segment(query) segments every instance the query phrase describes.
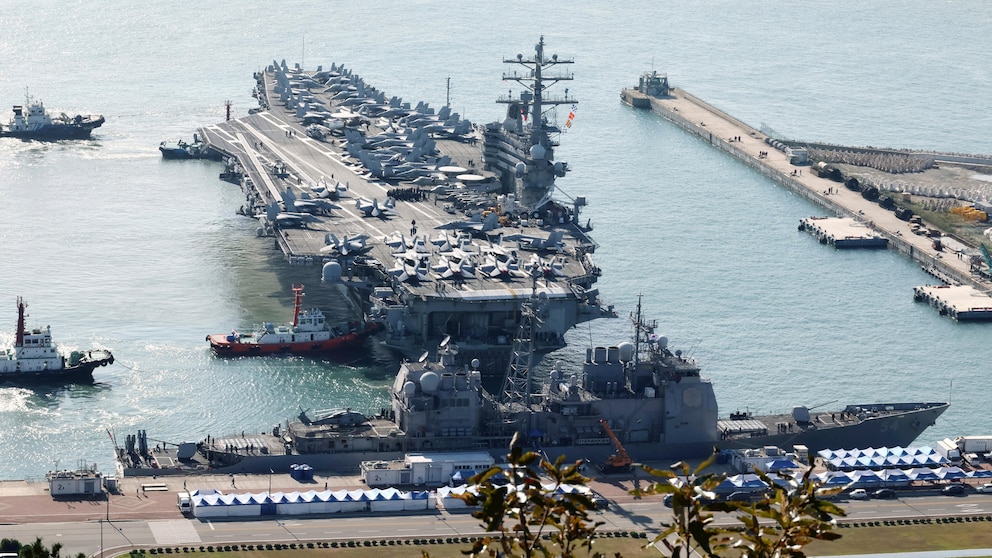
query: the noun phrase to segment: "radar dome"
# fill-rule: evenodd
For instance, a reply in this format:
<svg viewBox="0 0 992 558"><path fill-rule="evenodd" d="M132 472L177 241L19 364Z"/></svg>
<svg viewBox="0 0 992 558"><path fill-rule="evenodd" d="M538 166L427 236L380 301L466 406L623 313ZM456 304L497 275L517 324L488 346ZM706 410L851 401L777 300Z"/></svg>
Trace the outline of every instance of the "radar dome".
<svg viewBox="0 0 992 558"><path fill-rule="evenodd" d="M515 173L517 177L522 177L524 174L526 169L526 165L524 163L520 162L515 167Z"/></svg>
<svg viewBox="0 0 992 558"><path fill-rule="evenodd" d="M545 156L546 152L545 148L539 144L534 144L530 149L530 154L533 159L538 160L543 160Z"/></svg>
<svg viewBox="0 0 992 558"><path fill-rule="evenodd" d="M565 176L564 164L560 161L556 161L553 166L554 170L554 174L559 177Z"/></svg>
<svg viewBox="0 0 992 558"><path fill-rule="evenodd" d="M428 371L423 374L420 379L420 383L422 388L425 393L435 393L438 389L440 382L440 377L434 372Z"/></svg>
<svg viewBox="0 0 992 558"><path fill-rule="evenodd" d="M480 366L481 362L478 358L474 358L471 362L471 368L474 370L478 370Z"/></svg>
<svg viewBox="0 0 992 558"><path fill-rule="evenodd" d="M631 362L633 358L634 347L632 343L626 341L618 344L619 354L620 360L623 362Z"/></svg>
<svg viewBox="0 0 992 558"><path fill-rule="evenodd" d="M416 386L414 382L408 381L403 384L403 392L406 397L409 398L414 396L416 392Z"/></svg>
<svg viewBox="0 0 992 558"><path fill-rule="evenodd" d="M340 281L342 274L341 266L337 261L326 262L322 268L322 281L328 283L335 283Z"/></svg>
<svg viewBox="0 0 992 558"><path fill-rule="evenodd" d="M666 349L669 341L667 337L665 336L659 336L657 339L657 343L659 347L659 349L663 349L662 350Z"/></svg>

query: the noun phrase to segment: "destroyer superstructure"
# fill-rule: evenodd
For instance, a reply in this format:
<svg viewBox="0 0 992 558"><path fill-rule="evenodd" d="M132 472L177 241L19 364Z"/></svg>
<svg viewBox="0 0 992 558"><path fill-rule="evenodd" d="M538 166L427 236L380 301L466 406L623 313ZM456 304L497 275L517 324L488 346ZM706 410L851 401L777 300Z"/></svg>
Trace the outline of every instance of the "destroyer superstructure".
<svg viewBox="0 0 992 558"><path fill-rule="evenodd" d="M384 324L386 344L412 357L449 335L462 347L457 359L463 363L479 357L485 370L504 370L522 301L534 291L548 300L547 316L536 335L538 352L563 346L565 332L577 323L603 315L595 285L600 272L591 259L596 246L579 214L586 201L581 196L559 202L554 181L568 171L567 165L553 159L558 129L546 109L575 98L550 96L545 89L571 75L551 75L549 68L572 61L546 54L543 38L532 57L506 60L529 68L524 74L505 74L526 87L519 97L498 99L509 107L504 121L476 127L446 106L436 111L423 102L415 106L384 94L341 66L309 72L277 62L256 76L260 109L251 115L200 130L199 135L213 148L228 154L231 172L237 173L249 200L241 212L259 218L259 233L273 235L291 263L321 265L324 282L343 282L368 296L355 299L370 305L362 310Z"/></svg>

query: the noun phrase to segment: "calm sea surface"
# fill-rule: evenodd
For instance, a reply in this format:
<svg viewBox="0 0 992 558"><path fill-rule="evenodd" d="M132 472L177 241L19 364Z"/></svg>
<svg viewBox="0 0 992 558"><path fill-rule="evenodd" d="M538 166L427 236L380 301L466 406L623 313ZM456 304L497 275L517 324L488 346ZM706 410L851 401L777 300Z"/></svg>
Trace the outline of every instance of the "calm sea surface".
<svg viewBox="0 0 992 558"><path fill-rule="evenodd" d="M931 281L913 263L890 252L836 252L795 231L800 217L823 212L653 115L622 106L618 92L650 68L669 73L670 81L755 126L766 125L785 137L853 144L992 154L991 69L984 46L992 23L992 4L958 2L704 2L690 8L651 2L626 2L621 10L593 0L557 3L510 2L491 9L460 2L240 2L223 6L35 1L8 0L0 5L0 104L21 104L27 89L51 109L105 114L107 121L91 141L47 144L0 139L0 341L12 343L18 294L27 300L30 326L52 325L55 339L67 348L107 347L119 363L96 371L96 385L29 389L0 386L0 479L42 478L46 471L86 462L111 472L112 448L107 429L120 436L144 428L152 440L176 443L247 430L266 430L307 408L378 409L395 372L396 357L376 346L329 362L298 358L221 360L211 357L203 336L262 321L287 321L291 312L290 283L307 283L307 304L343 312L337 293L319 283L319 268L289 267L269 240L254 237L255 222L234 214L243 201L239 188L218 180L219 163L162 161L156 145L224 119L225 100L239 117L255 106L252 73L277 59L313 68L342 62L388 94L442 106L450 76L452 108L476 123L503 119L495 98L516 84L501 82L502 58L531 53L543 33L551 51L576 58L569 92L580 99L577 117L556 155L575 170L558 184L569 195L589 198L603 297L626 316L643 293L645 310L678 347L698 358L715 384L722 410L780 411L796 405L951 399L953 406L919 442L928 443L953 434L992 434L987 415L990 325L955 323L912 301L912 287ZM580 325L570 334L571 347L553 356L573 365L589 343L610 344L626 339L629 323L621 319Z"/></svg>

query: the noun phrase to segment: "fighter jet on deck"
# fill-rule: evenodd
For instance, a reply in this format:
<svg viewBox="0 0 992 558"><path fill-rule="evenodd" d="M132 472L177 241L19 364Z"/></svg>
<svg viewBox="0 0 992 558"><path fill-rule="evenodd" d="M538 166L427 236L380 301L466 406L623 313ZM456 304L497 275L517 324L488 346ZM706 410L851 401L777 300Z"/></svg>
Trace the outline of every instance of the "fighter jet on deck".
<svg viewBox="0 0 992 558"><path fill-rule="evenodd" d="M494 229L499 226L498 217L495 212L489 214L485 220L461 221L454 221L437 226L436 229L445 230L464 230L475 233L483 233Z"/></svg>
<svg viewBox="0 0 992 558"><path fill-rule="evenodd" d="M396 202L393 198L387 198L383 206L379 206L377 199L369 200L363 197L359 197L356 201L355 207L364 213L364 217L377 217L385 219L395 214L393 210Z"/></svg>
<svg viewBox="0 0 992 558"><path fill-rule="evenodd" d="M547 238L543 238L520 234L513 234L505 236L503 240L516 240L520 249L532 251L560 251L563 247L562 239L563 233L559 231L553 231Z"/></svg>
<svg viewBox="0 0 992 558"><path fill-rule="evenodd" d="M308 223L317 220L314 216L308 213L294 212L280 212L279 205L273 202L266 207L266 211L265 218L271 223L281 228L287 228L306 227Z"/></svg>
<svg viewBox="0 0 992 558"><path fill-rule="evenodd" d="M320 249L321 253L326 254L350 257L361 255L371 250L372 246L367 244L368 235L363 234L349 235L345 235L344 240L339 240L334 233L325 235L325 246Z"/></svg>

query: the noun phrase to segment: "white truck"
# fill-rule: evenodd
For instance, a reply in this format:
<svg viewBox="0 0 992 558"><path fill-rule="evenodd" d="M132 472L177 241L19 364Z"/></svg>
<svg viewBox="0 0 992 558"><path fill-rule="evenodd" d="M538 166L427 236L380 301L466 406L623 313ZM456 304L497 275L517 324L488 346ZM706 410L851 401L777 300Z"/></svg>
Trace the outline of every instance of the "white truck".
<svg viewBox="0 0 992 558"><path fill-rule="evenodd" d="M960 464L962 457L962 453L955 440L950 438L946 438L938 441L935 448L939 454L946 458L950 462L955 465Z"/></svg>
<svg viewBox="0 0 992 558"><path fill-rule="evenodd" d="M955 439L960 450L964 453L973 453L983 455L992 452L992 436L963 436Z"/></svg>
<svg viewBox="0 0 992 558"><path fill-rule="evenodd" d="M192 504L190 494L184 491L177 494L177 504L179 509L184 515L188 515L192 514Z"/></svg>

